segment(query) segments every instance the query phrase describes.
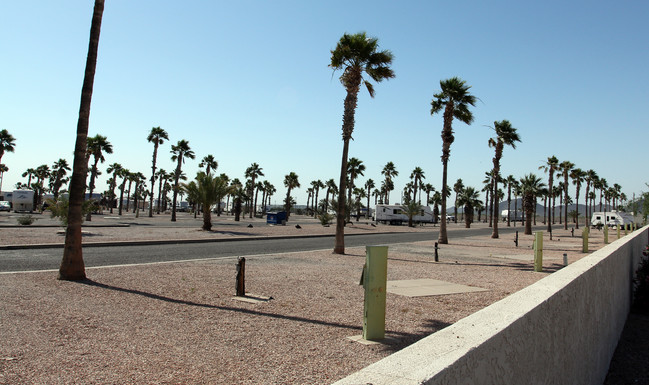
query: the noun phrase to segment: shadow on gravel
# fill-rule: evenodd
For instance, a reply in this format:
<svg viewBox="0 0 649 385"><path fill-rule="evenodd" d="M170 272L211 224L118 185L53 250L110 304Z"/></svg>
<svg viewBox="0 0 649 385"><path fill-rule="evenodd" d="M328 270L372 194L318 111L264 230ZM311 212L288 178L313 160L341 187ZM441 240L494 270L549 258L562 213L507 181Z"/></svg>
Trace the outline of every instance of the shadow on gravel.
<svg viewBox="0 0 649 385"><path fill-rule="evenodd" d="M427 264L447 265L470 266L499 267L500 267L522 271L534 271L534 266L533 262L525 263L512 262L508 263L486 263L450 261L440 261L436 262L432 260L428 261L406 259L389 257L388 259L394 261ZM562 264L553 264L549 266L544 266L543 272L552 273L557 271L564 267Z"/></svg>
<svg viewBox="0 0 649 385"><path fill-rule="evenodd" d="M285 315L242 308L207 304L172 298L139 290L119 287L102 283L87 279L75 282L85 285L144 297L165 302L181 305L235 312L249 315L260 316L319 325L323 326L347 329L356 331L358 333L362 332L362 326L358 326L339 323L296 316ZM429 319L422 325L423 329L420 333L408 333L392 330L386 330L386 336L395 338L397 341L382 345L385 350L395 352L425 337L450 325L449 323L443 322L437 320Z"/></svg>

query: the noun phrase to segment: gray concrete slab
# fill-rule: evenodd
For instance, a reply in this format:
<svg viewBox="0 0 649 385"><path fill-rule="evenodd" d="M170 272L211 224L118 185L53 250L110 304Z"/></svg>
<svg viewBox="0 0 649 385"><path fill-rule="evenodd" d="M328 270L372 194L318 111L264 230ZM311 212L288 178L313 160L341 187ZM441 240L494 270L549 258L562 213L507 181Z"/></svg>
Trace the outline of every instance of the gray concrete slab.
<svg viewBox="0 0 649 385"><path fill-rule="evenodd" d="M486 291L486 289L447 282L439 280L429 279L415 279L413 280L396 280L387 282L387 292L400 295L411 297L431 296L473 292Z"/></svg>

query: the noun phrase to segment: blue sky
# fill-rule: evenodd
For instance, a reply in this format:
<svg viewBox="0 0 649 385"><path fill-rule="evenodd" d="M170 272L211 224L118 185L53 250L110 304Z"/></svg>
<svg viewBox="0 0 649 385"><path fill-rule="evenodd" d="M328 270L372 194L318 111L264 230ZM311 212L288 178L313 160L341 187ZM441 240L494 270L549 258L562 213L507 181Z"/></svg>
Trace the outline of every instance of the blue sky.
<svg viewBox="0 0 649 385"><path fill-rule="evenodd" d="M195 176L200 158L211 153L219 162L218 171L243 180L245 169L254 161L262 167L266 179L278 188L273 201L280 203L286 192L282 181L287 173L296 172L303 187L293 192L299 205L306 202L306 189L313 180L339 179L344 88L329 67L330 52L344 33L364 32L379 39L380 48L393 51L395 78L375 85L375 99L361 91L350 155L363 160L367 170L356 184L363 184L368 177L380 183L380 171L388 161L394 162L400 174L390 201L396 201L412 170L419 165L425 172L425 182L441 188L441 115L430 116L430 103L442 80L457 75L472 86L471 92L480 99L474 110L474 124L454 123L456 139L451 148L449 184L461 177L466 185L482 188L484 173L492 168L493 149L487 146L494 120L508 119L523 138L517 149L505 148L501 170L504 175L544 174L537 168L552 154L585 170L593 169L611 185L618 182L629 197L649 189L643 158L647 142L649 87L648 59L649 33L649 3L645 1L556 1L534 2L508 1L339 1L317 2L293 1L144 1L106 0L88 134L105 134L115 149L100 169L116 161L131 170L150 175L152 145L145 140L152 126L162 126L171 136L159 152L158 166L171 171L170 145L186 138L198 158L183 167L189 177ZM0 1L0 129L7 129L16 139L16 150L1 159L11 170L4 175L3 190L12 189L26 169L66 158L71 164L93 1ZM98 190L105 189L106 173L98 179Z"/></svg>

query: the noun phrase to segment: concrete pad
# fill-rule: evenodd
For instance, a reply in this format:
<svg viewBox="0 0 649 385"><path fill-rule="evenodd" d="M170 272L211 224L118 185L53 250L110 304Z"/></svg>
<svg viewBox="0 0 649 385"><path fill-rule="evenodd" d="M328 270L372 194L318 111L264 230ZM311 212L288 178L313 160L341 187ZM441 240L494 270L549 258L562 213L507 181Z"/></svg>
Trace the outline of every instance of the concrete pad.
<svg viewBox="0 0 649 385"><path fill-rule="evenodd" d="M452 283L438 280L428 279L417 279L413 280L403 280L387 281L387 292L400 295L411 297L430 296L452 294L472 292L487 291L487 289L485 289Z"/></svg>
<svg viewBox="0 0 649 385"><path fill-rule="evenodd" d="M246 294L245 296L236 296L232 297L232 300L236 300L238 301L256 304L271 301L272 297L265 296L247 293Z"/></svg>
<svg viewBox="0 0 649 385"><path fill-rule="evenodd" d="M394 338L390 337L385 337L384 339L376 341L363 339L362 335L354 335L356 336L351 336L346 338L350 340L359 343L363 345L389 345L398 342L398 340Z"/></svg>

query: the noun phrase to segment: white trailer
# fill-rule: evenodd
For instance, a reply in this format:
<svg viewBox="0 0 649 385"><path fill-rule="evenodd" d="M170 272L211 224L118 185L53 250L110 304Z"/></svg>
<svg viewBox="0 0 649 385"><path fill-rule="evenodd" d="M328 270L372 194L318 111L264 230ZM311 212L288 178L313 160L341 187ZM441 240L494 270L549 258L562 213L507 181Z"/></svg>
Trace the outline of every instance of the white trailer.
<svg viewBox="0 0 649 385"><path fill-rule="evenodd" d="M614 227L618 225L622 226L634 223L633 217L629 214L624 212L610 211L605 212L593 212L591 219L591 226L595 227L599 225L606 225L610 227Z"/></svg>
<svg viewBox="0 0 649 385"><path fill-rule="evenodd" d="M510 220L513 221L522 221L523 217L523 213L522 210L515 210L517 211L511 210L502 210L501 213L501 218L503 222L507 221L508 214L509 214Z"/></svg>
<svg viewBox="0 0 649 385"><path fill-rule="evenodd" d="M400 224L409 220L402 206L398 205L383 205L376 205L375 214L375 221L379 223ZM435 223L433 213L429 206L421 206L419 213L413 217L413 223Z"/></svg>
<svg viewBox="0 0 649 385"><path fill-rule="evenodd" d="M34 209L33 205L34 195L34 190L14 190L12 196L12 203L14 212L27 212L32 213Z"/></svg>

